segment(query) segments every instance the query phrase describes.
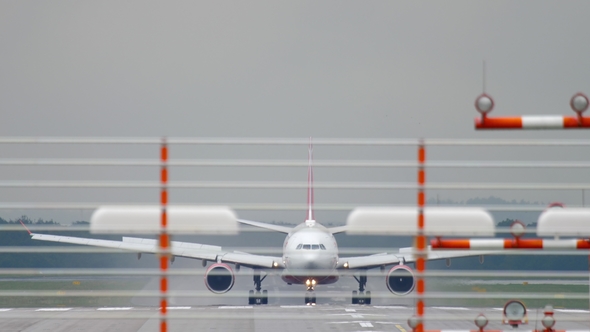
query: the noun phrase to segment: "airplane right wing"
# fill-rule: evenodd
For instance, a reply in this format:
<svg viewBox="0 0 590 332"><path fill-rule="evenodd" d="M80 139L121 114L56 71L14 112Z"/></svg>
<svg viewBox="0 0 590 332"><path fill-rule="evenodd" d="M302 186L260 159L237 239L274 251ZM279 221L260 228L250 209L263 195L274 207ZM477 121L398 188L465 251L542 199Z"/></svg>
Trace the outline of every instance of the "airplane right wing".
<svg viewBox="0 0 590 332"><path fill-rule="evenodd" d="M239 264L247 267L270 268L285 268L281 257L264 256L245 253L224 251L222 247L188 242L171 241L171 255L181 257L219 262ZM139 253L150 253L154 254L158 253L158 244L156 240L151 239L128 237L123 237L122 241L105 240L53 235L31 233L31 239L36 240L83 245L126 250Z"/></svg>

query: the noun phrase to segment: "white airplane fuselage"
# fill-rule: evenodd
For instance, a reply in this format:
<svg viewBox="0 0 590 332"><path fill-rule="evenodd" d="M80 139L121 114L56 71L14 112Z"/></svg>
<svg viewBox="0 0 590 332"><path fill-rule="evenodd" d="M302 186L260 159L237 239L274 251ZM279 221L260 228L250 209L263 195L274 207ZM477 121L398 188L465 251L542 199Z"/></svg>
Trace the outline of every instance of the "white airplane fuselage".
<svg viewBox="0 0 590 332"><path fill-rule="evenodd" d="M287 236L284 242L283 249L283 261L285 268L282 274L282 279L289 284L305 284L313 281L314 285L319 284L329 284L338 281L338 275L336 268L338 261L338 248L336 240L332 233L324 226L312 220L308 220L293 229Z"/></svg>

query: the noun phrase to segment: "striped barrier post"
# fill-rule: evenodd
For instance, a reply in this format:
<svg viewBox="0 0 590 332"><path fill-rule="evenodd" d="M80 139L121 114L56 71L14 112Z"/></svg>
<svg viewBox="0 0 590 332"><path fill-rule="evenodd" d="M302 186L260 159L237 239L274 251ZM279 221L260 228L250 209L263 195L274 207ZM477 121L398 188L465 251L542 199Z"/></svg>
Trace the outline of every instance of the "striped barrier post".
<svg viewBox="0 0 590 332"><path fill-rule="evenodd" d="M160 257L159 255L160 265L160 270L161 274L160 279L160 293L161 298L160 305L160 332L167 332L167 320L166 316L167 312L167 296L168 282L167 275L169 254L170 250L169 245L170 243L167 231L167 219L168 192L167 188L168 178L168 171L167 167L168 155L168 149L165 137L162 141L160 151L161 171L160 175L161 185L161 192L160 196L161 212L159 243Z"/></svg>
<svg viewBox="0 0 590 332"><path fill-rule="evenodd" d="M423 318L425 305L424 302L425 282L424 277L426 257L426 239L424 230L425 220L424 216L425 198L425 189L424 189L426 177L425 171L426 151L425 146L423 141L420 141L418 148L418 172L417 176L418 188L417 203L418 207L417 232L414 243L416 254L416 284L417 300L416 307L417 325L414 330L417 332L423 332L424 328L423 323Z"/></svg>
<svg viewBox="0 0 590 332"><path fill-rule="evenodd" d="M589 103L588 97L582 93L577 93L570 99L570 106L577 116L547 116L543 115L535 116L526 116L498 117L492 118L488 117L494 106L494 102L491 96L484 93L476 98L475 105L477 111L481 114L481 118L475 118L475 130L482 130L507 129L579 129L590 128L590 117L584 117L583 113L588 109Z"/></svg>
<svg viewBox="0 0 590 332"><path fill-rule="evenodd" d="M511 239L445 239L438 238L431 240L432 249L449 249L472 250L496 250L519 249L554 250L590 250L590 239L566 239L562 240L544 239L521 239L517 238Z"/></svg>

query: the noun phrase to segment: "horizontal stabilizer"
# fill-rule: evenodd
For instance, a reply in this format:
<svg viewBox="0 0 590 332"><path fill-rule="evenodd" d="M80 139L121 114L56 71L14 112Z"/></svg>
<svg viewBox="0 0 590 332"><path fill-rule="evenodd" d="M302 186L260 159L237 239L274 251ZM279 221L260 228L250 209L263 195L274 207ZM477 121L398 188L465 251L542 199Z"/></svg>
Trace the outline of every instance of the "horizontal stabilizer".
<svg viewBox="0 0 590 332"><path fill-rule="evenodd" d="M277 225L260 222L244 220L239 219L237 220L239 223L246 224L252 226L270 230L274 231L289 234L292 230L292 228L284 226Z"/></svg>

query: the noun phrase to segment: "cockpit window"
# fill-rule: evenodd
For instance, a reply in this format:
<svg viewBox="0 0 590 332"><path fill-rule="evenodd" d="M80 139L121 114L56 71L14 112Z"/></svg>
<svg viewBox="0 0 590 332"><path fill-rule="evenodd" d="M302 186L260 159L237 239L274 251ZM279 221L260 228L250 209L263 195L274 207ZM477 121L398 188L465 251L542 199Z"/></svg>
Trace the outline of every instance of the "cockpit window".
<svg viewBox="0 0 590 332"><path fill-rule="evenodd" d="M300 250L302 248L302 244L299 244L296 248L296 250Z"/></svg>
<svg viewBox="0 0 590 332"><path fill-rule="evenodd" d="M319 250L320 248L321 247L317 244L313 244L312 246L312 250Z"/></svg>
<svg viewBox="0 0 590 332"><path fill-rule="evenodd" d="M304 250L309 250L311 249L311 245L309 244L304 244L303 247Z"/></svg>
<svg viewBox="0 0 590 332"><path fill-rule="evenodd" d="M326 250L325 246L322 244L320 244L321 251L322 250Z"/></svg>

